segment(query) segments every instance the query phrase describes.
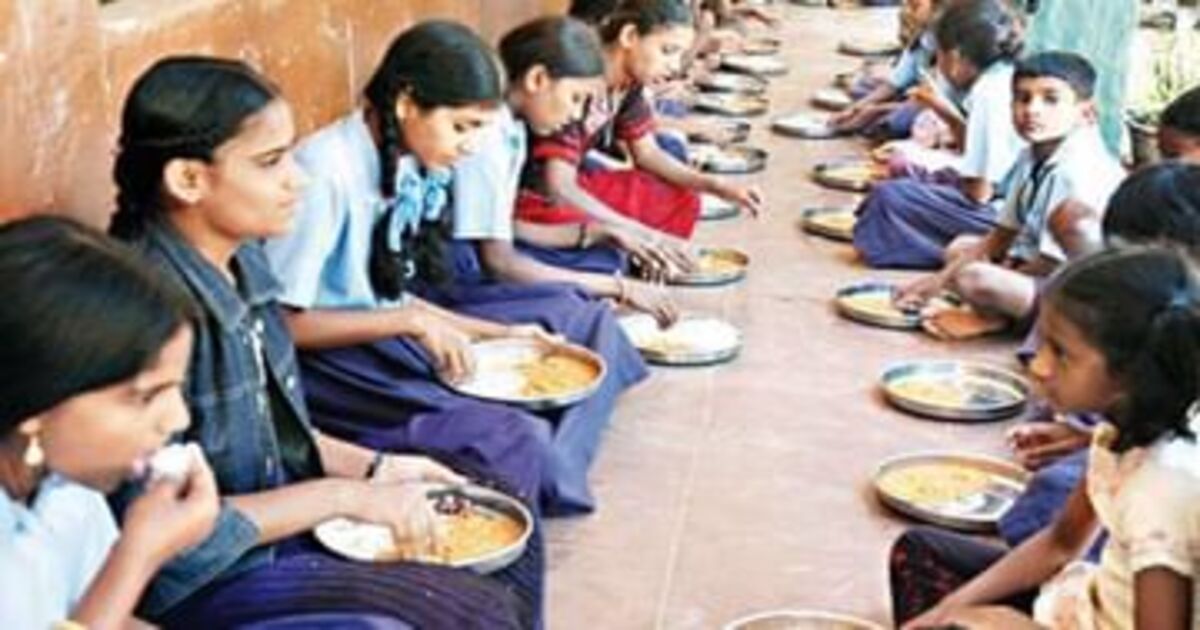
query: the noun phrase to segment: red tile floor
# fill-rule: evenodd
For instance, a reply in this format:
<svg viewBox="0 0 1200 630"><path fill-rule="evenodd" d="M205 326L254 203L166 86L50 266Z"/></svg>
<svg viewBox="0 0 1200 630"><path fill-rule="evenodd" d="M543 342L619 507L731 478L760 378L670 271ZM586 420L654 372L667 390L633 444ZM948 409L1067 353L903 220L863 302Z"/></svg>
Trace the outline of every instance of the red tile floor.
<svg viewBox="0 0 1200 630"><path fill-rule="evenodd" d="M833 52L839 39L854 34L877 38L894 33L894 11L812 9L776 2L790 75L772 81L772 112L756 121L751 143L771 152L769 169L752 177L769 195L769 215L756 221L746 219L702 224L697 241L743 248L753 257L748 281L728 289L681 289L677 296L687 308L720 314L743 328L746 349L736 362L711 369L655 369L651 379L622 400L594 467L593 478L600 508L593 516L549 523L548 623L554 629L707 629L757 610L780 607L830 608L884 622L888 619L885 558L889 544L907 523L876 504L868 481L876 465L886 457L911 450L952 448L1003 454L1002 433L1009 424L953 425L916 419L887 408L875 391L877 376L888 362L910 358L956 356L1010 362L1011 343L988 341L949 345L915 334L869 329L838 319L828 304L837 287L865 277L898 277L857 266L849 247L804 234L797 228L800 209L819 204L853 202L852 195L821 189L807 179L810 166L825 158L862 153L863 145L855 140L812 142L774 136L768 129L770 117L807 108L807 95L858 62Z"/></svg>

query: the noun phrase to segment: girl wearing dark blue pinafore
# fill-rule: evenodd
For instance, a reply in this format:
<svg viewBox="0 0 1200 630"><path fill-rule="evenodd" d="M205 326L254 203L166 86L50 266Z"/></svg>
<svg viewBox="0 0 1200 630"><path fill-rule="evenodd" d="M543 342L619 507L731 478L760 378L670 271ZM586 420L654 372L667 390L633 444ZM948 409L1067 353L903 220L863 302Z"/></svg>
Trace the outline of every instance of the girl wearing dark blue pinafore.
<svg viewBox="0 0 1200 630"><path fill-rule="evenodd" d="M365 91L366 105L303 141L296 156L310 176L296 230L266 243L267 253L284 286L281 301L290 308L289 325L301 350L302 374L316 425L358 443L394 448L418 442L457 449L468 444L487 461L505 458L505 443L488 428L489 416L519 416L528 426L549 435L541 505L550 514L585 512L594 507L586 475L618 393L645 376L644 365L620 358L629 346L605 307L585 300L570 286L515 287L504 285L473 287L454 282L446 270L444 214L449 200L450 167L472 150L483 128L493 122L503 96L503 82L492 52L466 27L440 22L418 24L395 40ZM605 354L612 368L600 390L586 401L542 417L500 404L486 403L459 394L442 383L462 377L469 371L471 340L517 336L545 336L545 329ZM421 413L450 414L444 422L424 422Z"/></svg>

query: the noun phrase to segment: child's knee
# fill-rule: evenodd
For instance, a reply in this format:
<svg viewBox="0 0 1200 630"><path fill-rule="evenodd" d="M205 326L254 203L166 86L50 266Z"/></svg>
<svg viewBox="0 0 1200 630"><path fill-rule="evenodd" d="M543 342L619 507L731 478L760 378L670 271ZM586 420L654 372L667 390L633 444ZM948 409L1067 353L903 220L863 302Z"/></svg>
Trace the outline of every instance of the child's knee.
<svg viewBox="0 0 1200 630"><path fill-rule="evenodd" d="M995 303L998 296L998 287L995 286L992 266L988 263L974 262L965 265L957 271L953 279L953 289L959 296L968 303L976 305L989 305Z"/></svg>
<svg viewBox="0 0 1200 630"><path fill-rule="evenodd" d="M981 240L979 236L971 235L960 235L952 240L946 248L944 258L949 263L958 260L976 247Z"/></svg>

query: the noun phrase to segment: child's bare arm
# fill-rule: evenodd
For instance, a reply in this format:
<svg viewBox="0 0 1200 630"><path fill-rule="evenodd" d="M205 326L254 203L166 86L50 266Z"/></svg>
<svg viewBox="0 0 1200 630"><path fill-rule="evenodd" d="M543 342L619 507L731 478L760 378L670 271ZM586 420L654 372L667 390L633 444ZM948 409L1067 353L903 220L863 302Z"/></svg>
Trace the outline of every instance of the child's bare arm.
<svg viewBox="0 0 1200 630"><path fill-rule="evenodd" d="M1095 536L1096 516L1086 492L1086 483L1080 482L1076 487L1059 517L1049 526L1010 552L987 570L950 595L932 610L907 624L904 628L917 628L934 625L947 618L955 611L967 607L997 602L1011 595L1035 588L1048 580L1069 561L1077 557Z"/></svg>
<svg viewBox="0 0 1200 630"><path fill-rule="evenodd" d="M1134 606L1135 628L1142 629L1169 630L1175 629L1182 630L1193 627L1193 587L1192 580L1170 569L1163 567L1155 567L1138 572L1134 578Z"/></svg>
<svg viewBox="0 0 1200 630"><path fill-rule="evenodd" d="M1097 210L1077 199L1072 198L1066 200L1051 211L1048 223L1048 227L1052 235L1069 259L1075 259L1098 251L1103 248L1101 215Z"/></svg>

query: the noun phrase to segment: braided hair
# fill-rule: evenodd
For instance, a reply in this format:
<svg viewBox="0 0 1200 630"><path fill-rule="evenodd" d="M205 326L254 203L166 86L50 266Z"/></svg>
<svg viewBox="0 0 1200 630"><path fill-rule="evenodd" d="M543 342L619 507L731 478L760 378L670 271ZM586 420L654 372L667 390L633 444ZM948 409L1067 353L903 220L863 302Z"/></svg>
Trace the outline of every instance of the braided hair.
<svg viewBox="0 0 1200 630"><path fill-rule="evenodd" d="M401 122L396 115L396 106L402 97L410 98L422 111L445 107L453 108L484 104L499 104L503 99L504 81L499 64L485 42L468 28L455 22L434 20L420 23L402 33L393 41L366 87L364 95L374 117L379 137L380 191L383 198L394 202L396 195L396 176L400 158L406 150ZM444 215L435 220L425 220L416 232L402 234L398 249L390 243L389 234L397 205L391 202L388 210L377 222L373 231L368 272L373 290L382 297L396 299L403 293L412 270L417 270L424 280L439 283L447 275L443 244L449 235L448 218Z"/></svg>
<svg viewBox="0 0 1200 630"><path fill-rule="evenodd" d="M218 147L236 135L246 119L260 112L279 97L279 90L261 75L241 61L200 56L177 56L159 60L136 81L125 102L113 178L117 186L117 209L109 229L110 234L127 240L136 238L163 209L162 194L163 169L174 159L194 159L210 161Z"/></svg>

